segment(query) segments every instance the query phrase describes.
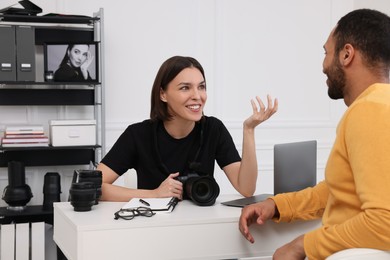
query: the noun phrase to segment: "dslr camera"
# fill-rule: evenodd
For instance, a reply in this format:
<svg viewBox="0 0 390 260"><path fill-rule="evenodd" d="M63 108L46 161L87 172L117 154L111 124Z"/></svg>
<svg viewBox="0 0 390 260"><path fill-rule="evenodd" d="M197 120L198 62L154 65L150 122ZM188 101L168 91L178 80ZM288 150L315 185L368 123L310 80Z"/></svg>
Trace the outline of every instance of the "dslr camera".
<svg viewBox="0 0 390 260"><path fill-rule="evenodd" d="M207 175L200 175L197 173L190 173L177 177L176 179L183 183L183 199L190 199L196 204L200 206L210 206L214 204L220 192L220 188L214 178Z"/></svg>

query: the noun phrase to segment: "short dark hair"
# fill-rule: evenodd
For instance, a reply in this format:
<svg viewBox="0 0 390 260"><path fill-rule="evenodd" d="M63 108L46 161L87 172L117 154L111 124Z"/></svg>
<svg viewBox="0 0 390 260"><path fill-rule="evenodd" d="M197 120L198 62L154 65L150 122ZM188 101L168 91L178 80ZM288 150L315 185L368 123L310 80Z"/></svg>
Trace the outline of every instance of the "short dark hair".
<svg viewBox="0 0 390 260"><path fill-rule="evenodd" d="M385 69L387 74L390 67L390 17L385 14L375 10L365 9L359 9L349 13L340 19L334 31L335 47L335 53L338 54L343 48L348 43L361 52L364 60L368 66L375 68L381 68Z"/></svg>
<svg viewBox="0 0 390 260"><path fill-rule="evenodd" d="M155 78L151 93L151 104L150 119L155 121L160 120L164 121L169 120L173 117L168 112L167 104L160 99L160 90L166 90L169 83L184 69L193 67L198 69L203 76L205 82L206 81L204 72L203 68L199 62L195 59L191 57L177 56L173 56L164 62L161 66Z"/></svg>

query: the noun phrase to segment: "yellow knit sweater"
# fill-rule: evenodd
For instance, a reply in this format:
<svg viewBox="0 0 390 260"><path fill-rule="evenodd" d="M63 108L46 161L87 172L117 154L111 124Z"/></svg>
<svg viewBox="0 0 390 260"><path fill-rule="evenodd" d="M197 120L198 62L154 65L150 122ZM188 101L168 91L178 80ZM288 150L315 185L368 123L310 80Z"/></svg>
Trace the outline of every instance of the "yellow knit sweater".
<svg viewBox="0 0 390 260"><path fill-rule="evenodd" d="M304 235L304 249L309 259L324 259L328 256L338 251L349 248L373 248L385 250L390 250L390 84L374 84L365 90L350 106L345 113L338 126L336 139L328 159L325 172L325 180L314 187L303 190L299 192L282 194L273 197L280 213L280 218L276 222L283 221L288 222L300 219L306 220L322 217L323 226Z"/></svg>

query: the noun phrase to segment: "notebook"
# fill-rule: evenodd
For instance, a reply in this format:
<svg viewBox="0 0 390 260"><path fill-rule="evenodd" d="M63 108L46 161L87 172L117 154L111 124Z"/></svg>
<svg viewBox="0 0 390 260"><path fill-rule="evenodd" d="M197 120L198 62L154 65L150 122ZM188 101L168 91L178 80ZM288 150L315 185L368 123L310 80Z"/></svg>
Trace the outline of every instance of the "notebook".
<svg viewBox="0 0 390 260"><path fill-rule="evenodd" d="M240 207L259 202L264 200L271 196L281 193L296 191L316 185L317 151L317 143L314 139L309 141L306 141L290 143L278 144L274 145L274 194L261 194L246 198L237 199L223 202L221 204L229 206Z"/></svg>

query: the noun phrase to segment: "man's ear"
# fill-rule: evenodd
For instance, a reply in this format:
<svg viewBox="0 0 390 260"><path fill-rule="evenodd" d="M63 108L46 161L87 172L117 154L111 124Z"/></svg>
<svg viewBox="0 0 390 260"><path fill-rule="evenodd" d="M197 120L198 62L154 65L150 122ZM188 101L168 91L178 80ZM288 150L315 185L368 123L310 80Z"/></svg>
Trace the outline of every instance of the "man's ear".
<svg viewBox="0 0 390 260"><path fill-rule="evenodd" d="M354 48L351 44L345 44L344 48L340 51L340 56L339 54L340 59L340 63L344 66L348 66L352 61L354 57L355 53Z"/></svg>
<svg viewBox="0 0 390 260"><path fill-rule="evenodd" d="M161 87L160 90L160 100L164 102L167 102L166 98L165 93Z"/></svg>

